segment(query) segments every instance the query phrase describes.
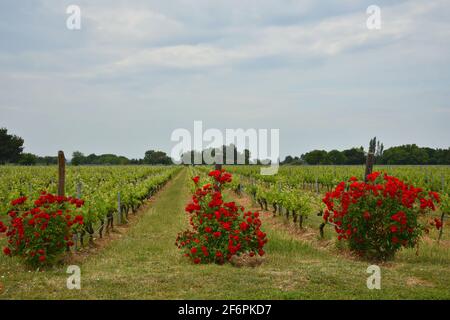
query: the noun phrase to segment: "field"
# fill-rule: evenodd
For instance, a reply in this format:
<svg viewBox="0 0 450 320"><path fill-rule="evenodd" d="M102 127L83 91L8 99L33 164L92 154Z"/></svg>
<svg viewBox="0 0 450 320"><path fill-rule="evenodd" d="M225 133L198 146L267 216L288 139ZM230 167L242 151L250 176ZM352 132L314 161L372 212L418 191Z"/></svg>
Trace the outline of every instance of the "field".
<svg viewBox="0 0 450 320"><path fill-rule="evenodd" d="M66 255L65 260L53 267L34 270L23 265L19 259L0 255L0 282L3 288L0 299L59 299L63 298L100 299L347 299L450 299L450 278L447 273L450 262L450 234L446 228L438 244L438 230L433 230L420 241L419 249L403 249L393 261L380 263L382 275L381 290L369 290L366 285L367 267L372 263L353 256L335 238L332 228L325 226L323 238L319 233L319 226L323 220L317 213L323 209L320 199L333 184L352 175L362 175L363 167L282 167L279 176L263 177L255 173L258 167L226 167L234 176L231 188L225 191L226 199L261 211L264 230L269 238L263 263L257 267L225 265L195 265L182 256L174 244L176 234L188 225L184 208L189 198L192 185L191 177L199 173L203 178L210 167L67 167L67 195L81 196L86 202L86 221L97 228L113 214L116 226L100 240L98 232L92 233L93 243L77 243L77 249ZM22 195L37 195L43 188L55 193L56 167L0 167L1 206L6 209L10 200ZM412 167L384 168L430 189L440 188L436 182L443 178L444 192L448 190L449 167L416 168ZM284 206L279 206L274 214L271 205L266 209L262 200L270 189L288 198L296 196L309 201L303 206L310 208L310 212L306 212L302 227L293 222L293 216ZM68 264L75 264L81 266L82 290L68 290L66 286ZM117 225L119 191L121 195L121 213L129 219ZM0 248L6 244L6 238L0 238ZM3 208L3 221L8 219Z"/></svg>

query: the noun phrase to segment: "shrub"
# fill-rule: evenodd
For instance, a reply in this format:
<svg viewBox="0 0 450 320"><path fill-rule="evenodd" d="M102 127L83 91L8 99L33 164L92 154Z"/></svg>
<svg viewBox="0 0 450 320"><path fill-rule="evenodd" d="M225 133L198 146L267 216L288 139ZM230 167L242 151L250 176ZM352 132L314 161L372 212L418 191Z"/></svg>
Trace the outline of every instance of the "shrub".
<svg viewBox="0 0 450 320"><path fill-rule="evenodd" d="M233 202L224 202L221 191L223 186L232 180L232 175L224 171L214 170L208 174L214 180L200 187L198 177L193 178L196 189L192 197L192 201L187 205L185 210L189 216L190 224L192 228L179 234L175 244L186 253L183 254L188 257L195 263L216 263L221 264L235 256L246 253L252 256L258 255L263 256L265 252L263 248L267 241L266 235L261 229L261 222L258 212L245 211L242 206L238 206Z"/></svg>
<svg viewBox="0 0 450 320"><path fill-rule="evenodd" d="M420 223L419 215L431 210L435 210L435 204L439 202L439 194L432 192L425 192L421 189L405 183L395 177L386 174L382 175L378 171L368 175L368 182L359 182L354 176L347 182L340 182L332 192L327 193L323 201L327 207L323 217L326 222L333 224L338 235L338 240L347 240L350 249L365 257L372 259L387 260L393 258L396 251L403 247L412 247L416 245L426 227Z"/></svg>
<svg viewBox="0 0 450 320"><path fill-rule="evenodd" d="M54 263L57 258L69 247L74 244L71 240L73 232L83 224L83 217L79 214L80 208L85 204L83 200L67 197L63 197L57 196L43 192L36 201L29 201L25 196L12 201L9 212L10 220L9 225L0 224L0 232L6 232L8 240L8 246L3 249L4 254L10 256L17 256L23 258L26 263L32 266Z"/></svg>

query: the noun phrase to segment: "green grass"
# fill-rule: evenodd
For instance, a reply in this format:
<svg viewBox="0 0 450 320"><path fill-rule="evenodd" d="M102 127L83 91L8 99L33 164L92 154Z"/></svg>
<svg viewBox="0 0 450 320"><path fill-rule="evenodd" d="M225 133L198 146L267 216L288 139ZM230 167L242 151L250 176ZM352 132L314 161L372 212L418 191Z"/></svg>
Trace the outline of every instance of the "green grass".
<svg viewBox="0 0 450 320"><path fill-rule="evenodd" d="M187 181L187 170L183 170L161 193L158 198L121 239L115 240L97 254L90 256L80 265L82 272L82 290L70 290L66 289L66 267L59 267L41 272L28 272L18 260L0 256L0 281L4 286L4 293L0 295L1 299L361 299L450 299L450 277L448 273L449 257L447 249L433 255L423 247L417 258L413 252L402 252L395 262L382 267L382 290L368 290L366 284L368 263L349 259L335 253L318 249L309 244L295 239L284 228L266 227L269 239L266 261L257 268L237 268L230 265L194 265L182 256L174 244L177 233L186 228L187 220L183 209L189 196ZM0 243L4 245L5 238Z"/></svg>

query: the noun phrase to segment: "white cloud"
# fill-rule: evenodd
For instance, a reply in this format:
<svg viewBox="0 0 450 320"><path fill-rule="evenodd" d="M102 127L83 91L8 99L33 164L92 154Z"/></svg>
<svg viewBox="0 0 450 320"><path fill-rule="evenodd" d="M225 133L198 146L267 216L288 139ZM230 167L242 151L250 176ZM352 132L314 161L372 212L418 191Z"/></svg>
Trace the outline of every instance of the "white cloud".
<svg viewBox="0 0 450 320"><path fill-rule="evenodd" d="M156 41L169 38L181 33L185 27L182 23L156 11L145 8L119 7L109 6L92 6L90 3L83 11L83 16L93 26L92 37L101 44L106 44L119 46L123 45L138 44L144 42L148 44Z"/></svg>
<svg viewBox="0 0 450 320"><path fill-rule="evenodd" d="M244 58L245 58L245 53L240 53L237 51L223 49L207 45L179 45L152 49L145 49L120 61L114 65L120 69L125 68L134 68L144 66L153 66L164 67L183 68L202 67L219 65Z"/></svg>
<svg viewBox="0 0 450 320"><path fill-rule="evenodd" d="M236 27L227 31L227 37L233 38L233 34L245 40L226 47L227 39L221 41L220 45L215 43L185 44L140 49L125 56L111 66L112 68L122 72L127 68L134 70L147 66L178 68L189 68L219 66L236 62L271 56L300 57L327 57L332 56L368 45L382 45L394 40L399 40L416 32L418 28L415 23L420 17L434 9L439 9L439 5L427 3L423 4L415 2L391 7L382 8L383 26L381 30L374 31L366 29L366 21L367 17L365 11L336 17L330 17L314 23L300 25L249 27ZM133 26L138 24L132 22Z"/></svg>

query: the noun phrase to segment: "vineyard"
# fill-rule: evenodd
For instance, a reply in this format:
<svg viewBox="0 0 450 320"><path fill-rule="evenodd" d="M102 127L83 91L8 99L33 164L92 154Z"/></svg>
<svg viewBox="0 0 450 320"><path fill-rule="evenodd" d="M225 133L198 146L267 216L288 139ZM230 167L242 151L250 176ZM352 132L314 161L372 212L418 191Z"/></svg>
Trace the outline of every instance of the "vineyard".
<svg viewBox="0 0 450 320"><path fill-rule="evenodd" d="M209 255L206 246L194 251L192 246L188 251L194 263L182 256L174 245L176 235L188 225L184 210L191 193L198 194L211 187L211 174L219 181L223 178L207 166L182 167L178 166L67 166L65 183L67 199L77 204L81 201L77 212L82 214L83 225L73 233L73 245L66 254L71 256L84 255L85 259L80 260L83 278L83 291L67 290L65 286L65 262L33 272L16 257L0 256L0 282L9 289L3 292L6 298L168 298L254 298L258 299L327 298L448 298L449 279L445 274L450 258L448 228L428 224L439 218L446 224L448 211L448 197L450 169L444 166L428 167L374 167L375 170L400 177L407 182L419 186L425 190L439 192L442 201L439 207L420 218L429 230L416 248L402 248L393 260L380 263L383 270L383 290L368 291L365 281L367 266L373 262L351 255L347 247L335 236L335 225L324 220L326 209L323 199L342 181L362 179L364 167L360 166L282 166L276 176L260 176L258 166L224 166L233 177L223 176L226 185L223 194L224 202L220 212L244 205L249 220L239 220L237 226L249 234L249 225L257 221L253 243L260 241L258 266L240 266L238 262L220 265L214 263L196 265ZM0 167L1 210L0 220L6 224L10 219L8 212L12 202L25 198L23 205L31 209L33 199L42 199L44 190L51 194L57 194L57 167L6 167ZM205 229L200 220L200 229L218 236L226 230L219 225L219 231ZM116 228L127 224L137 213L139 218L127 229ZM103 247L96 244L98 238L111 239ZM195 212L195 202L185 208ZM4 246L7 240L0 235L0 245ZM199 276L206 280L200 284L196 281ZM218 289L223 283L228 283L227 288ZM210 189L214 199L214 190Z"/></svg>
<svg viewBox="0 0 450 320"><path fill-rule="evenodd" d="M82 246L84 237L88 236L91 243L95 234L102 238L104 232L113 226L114 220L119 223L125 222L130 212L134 213L142 204L146 200L159 190L179 169L175 167L138 167L134 166L114 167L69 167L66 176L66 194L76 199L83 199L83 206L80 211L84 222L84 227L81 233L74 236L75 246L79 240ZM43 191L55 194L57 193L57 167L0 167L0 221L5 220L12 200L25 196L30 201L38 198Z"/></svg>
<svg viewBox="0 0 450 320"><path fill-rule="evenodd" d="M287 166L281 167L277 175L269 176L259 175L260 168L256 166L231 166L226 169L236 175L231 187L235 193L241 194L244 190L256 201L262 210L270 210L275 215L284 216L287 220L291 219L294 224L299 224L300 229L308 218L309 225L317 229L319 237L324 238L324 233L327 225L322 218L325 207L323 197L342 181L348 181L353 177L359 177L363 180L365 167L361 166L313 166L291 167ZM434 225L434 218L442 222L449 213L450 173L450 167L446 166L423 167L415 166L375 166L374 170L384 174L388 174L397 177L409 184L419 186L425 190L439 193L442 201L440 211L431 213L423 219L430 219ZM444 228L440 228L439 233L436 237L438 239L442 238Z"/></svg>

